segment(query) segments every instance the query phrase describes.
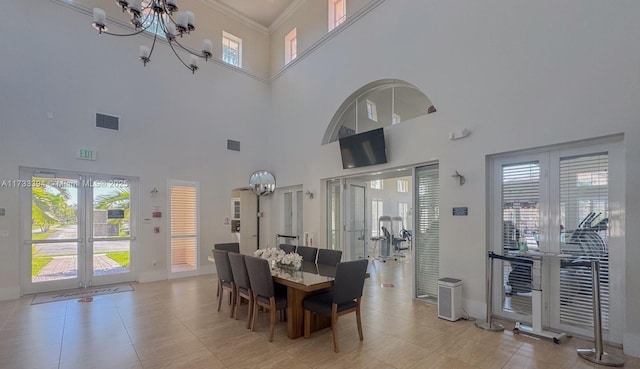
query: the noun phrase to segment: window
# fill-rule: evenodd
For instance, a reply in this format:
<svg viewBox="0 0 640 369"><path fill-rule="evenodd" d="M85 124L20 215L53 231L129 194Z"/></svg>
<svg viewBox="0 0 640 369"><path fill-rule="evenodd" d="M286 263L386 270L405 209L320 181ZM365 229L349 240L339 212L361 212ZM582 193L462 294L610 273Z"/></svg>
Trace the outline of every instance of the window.
<svg viewBox="0 0 640 369"><path fill-rule="evenodd" d="M345 100L336 111L328 126L323 139L323 144L334 142L340 138L382 127L388 127L392 125L406 122L425 115L427 107L432 105L431 100L414 86L404 81L385 79L370 83L358 89Z"/></svg>
<svg viewBox="0 0 640 369"><path fill-rule="evenodd" d="M296 28L293 28L285 37L285 64L287 64L293 60L297 57L297 41Z"/></svg>
<svg viewBox="0 0 640 369"><path fill-rule="evenodd" d="M198 223L198 184L193 182L175 181L169 180L169 196L170 246L169 250L170 262L170 269L171 273L197 272L198 268L198 259L199 249L198 242L199 236Z"/></svg>
<svg viewBox="0 0 640 369"><path fill-rule="evenodd" d="M380 230L378 226L379 224L379 219L383 214L383 200L372 200L371 205L371 225L372 223L371 232L371 236L376 237L380 236Z"/></svg>
<svg viewBox="0 0 640 369"><path fill-rule="evenodd" d="M329 0L328 4L329 22L328 30L331 31L336 27L344 22L346 18L346 0Z"/></svg>
<svg viewBox="0 0 640 369"><path fill-rule="evenodd" d="M369 100L366 100L367 111L367 115L369 119L377 122L378 118L377 117L377 113L376 104L373 102Z"/></svg>
<svg viewBox="0 0 640 369"><path fill-rule="evenodd" d="M141 27L146 29L146 31L153 34L157 34L158 36L165 37L165 33L161 26L159 22L158 23L159 18L154 16L156 15L151 8L148 8L143 10L141 18L142 18L142 22ZM163 16L165 15L160 15Z"/></svg>
<svg viewBox="0 0 640 369"><path fill-rule="evenodd" d="M408 180L404 180L400 179L402 180L397 180L397 192L399 192L404 193L409 192L409 184Z"/></svg>
<svg viewBox="0 0 640 369"><path fill-rule="evenodd" d="M437 299L438 292L439 264L439 172L437 164L416 168L416 181L414 189L415 193L415 205L416 229L413 233L413 239L415 250L415 297L433 300Z"/></svg>
<svg viewBox="0 0 640 369"><path fill-rule="evenodd" d="M238 67L242 67L242 39L239 38L229 33L223 31L222 46L223 44L222 57L223 61L234 66Z"/></svg>
<svg viewBox="0 0 640 369"><path fill-rule="evenodd" d="M382 180L372 180L370 183L370 187L371 189L375 189L382 190L383 188Z"/></svg>
<svg viewBox="0 0 640 369"><path fill-rule="evenodd" d="M403 223L403 227L407 227L408 212L409 206L408 208L408 203L404 202L399 202L398 205L398 215L402 217Z"/></svg>

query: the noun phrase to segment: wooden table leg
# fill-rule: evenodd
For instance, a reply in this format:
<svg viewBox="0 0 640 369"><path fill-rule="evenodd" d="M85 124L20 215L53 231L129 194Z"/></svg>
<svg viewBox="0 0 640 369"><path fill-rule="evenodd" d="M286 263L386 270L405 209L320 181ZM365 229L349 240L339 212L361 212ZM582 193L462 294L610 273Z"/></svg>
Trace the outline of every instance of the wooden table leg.
<svg viewBox="0 0 640 369"><path fill-rule="evenodd" d="M287 333L289 338L292 339L298 338L304 336L304 314L303 301L307 296L321 292L325 292L326 290L322 291L306 292L291 287L287 287ZM331 326L331 319L327 317L323 317L316 314L311 314L311 332L326 328Z"/></svg>

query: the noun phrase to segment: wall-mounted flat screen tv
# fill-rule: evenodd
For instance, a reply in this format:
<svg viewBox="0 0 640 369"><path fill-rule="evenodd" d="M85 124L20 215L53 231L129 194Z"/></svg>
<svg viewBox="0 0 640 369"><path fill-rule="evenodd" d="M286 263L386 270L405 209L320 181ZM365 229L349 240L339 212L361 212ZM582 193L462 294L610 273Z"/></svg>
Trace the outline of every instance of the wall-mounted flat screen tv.
<svg viewBox="0 0 640 369"><path fill-rule="evenodd" d="M383 127L372 131L368 131L341 138L339 140L343 166L344 169L360 167L373 165L387 163L386 148Z"/></svg>

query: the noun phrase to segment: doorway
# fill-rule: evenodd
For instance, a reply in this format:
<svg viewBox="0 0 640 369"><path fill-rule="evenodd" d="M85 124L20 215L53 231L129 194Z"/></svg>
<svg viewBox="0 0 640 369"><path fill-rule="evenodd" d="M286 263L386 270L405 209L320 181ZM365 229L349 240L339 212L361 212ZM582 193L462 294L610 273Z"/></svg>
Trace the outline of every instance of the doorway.
<svg viewBox="0 0 640 369"><path fill-rule="evenodd" d="M28 168L20 168L20 177L23 185L20 193L22 233L22 281L23 294L35 293L124 282L134 280L134 257L137 211L136 203L137 179L129 177Z"/></svg>
<svg viewBox="0 0 640 369"><path fill-rule="evenodd" d="M619 142L607 142L563 147L526 154L511 154L492 159L491 210L490 222L492 245L497 245L492 251L503 254L518 254L525 250L564 255L561 259L543 256L541 279L528 267L505 261L494 268L494 291L501 291L493 295L494 315L530 323L534 309L540 309L540 304L532 305L532 289L541 290L542 304L541 314L543 326L562 331L589 337L593 336L592 288L590 268L577 265L575 261L600 261L600 283L602 324L604 339L614 343L622 343L622 303L625 287L620 283L610 283L624 280L624 238L621 214L625 211L620 206L623 195L623 161Z"/></svg>

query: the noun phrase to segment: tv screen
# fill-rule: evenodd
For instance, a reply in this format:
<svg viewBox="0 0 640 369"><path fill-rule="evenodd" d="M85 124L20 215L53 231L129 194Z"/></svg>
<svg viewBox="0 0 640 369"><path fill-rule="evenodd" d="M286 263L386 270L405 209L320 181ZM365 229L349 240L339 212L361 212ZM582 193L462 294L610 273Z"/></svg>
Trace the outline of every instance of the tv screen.
<svg viewBox="0 0 640 369"><path fill-rule="evenodd" d="M383 128L373 130L341 138L339 140L343 166L344 169L380 164L387 163L386 148Z"/></svg>

